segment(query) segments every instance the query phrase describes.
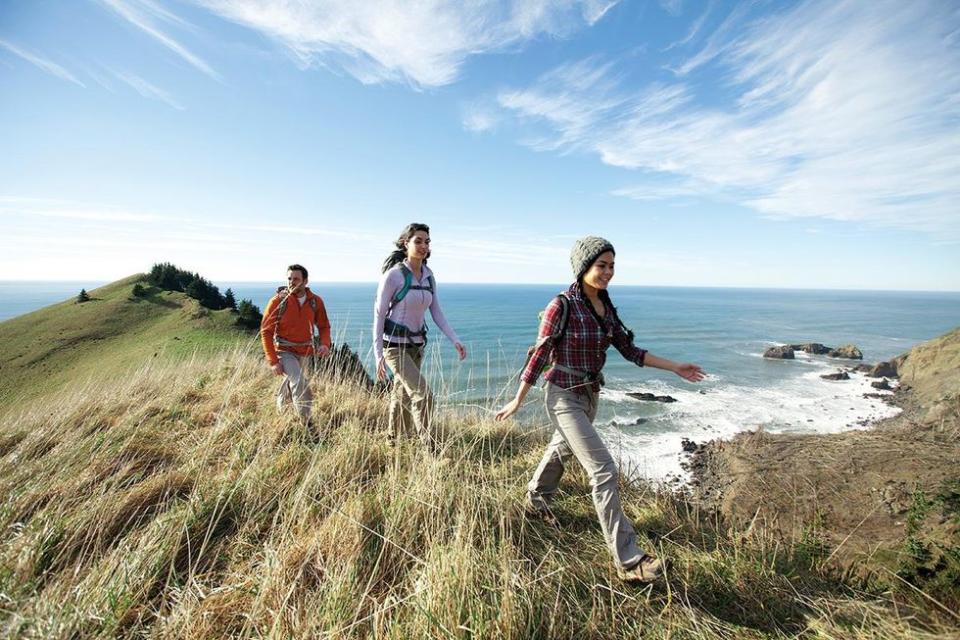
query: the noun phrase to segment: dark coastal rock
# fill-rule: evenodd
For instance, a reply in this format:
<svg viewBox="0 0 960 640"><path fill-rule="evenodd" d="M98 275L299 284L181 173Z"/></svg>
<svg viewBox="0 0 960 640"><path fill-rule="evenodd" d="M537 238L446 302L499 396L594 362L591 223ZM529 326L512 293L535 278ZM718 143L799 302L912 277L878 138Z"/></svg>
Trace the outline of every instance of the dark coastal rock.
<svg viewBox="0 0 960 640"><path fill-rule="evenodd" d="M641 418L638 418L631 422L620 422L616 420L611 421L610 426L617 427L638 426L643 424L647 422L647 418Z"/></svg>
<svg viewBox="0 0 960 640"><path fill-rule="evenodd" d="M880 390L892 390L886 378L878 381L871 382L871 387Z"/></svg>
<svg viewBox="0 0 960 640"><path fill-rule="evenodd" d="M638 400L645 401L668 403L677 402L677 400L671 396L666 395L660 396L647 392L626 392L628 396Z"/></svg>
<svg viewBox="0 0 960 640"><path fill-rule="evenodd" d="M821 379L838 381L839 380L849 380L850 378L849 374L843 370L838 372L829 374L820 375Z"/></svg>
<svg viewBox="0 0 960 640"><path fill-rule="evenodd" d="M863 356L859 348L852 344L848 344L829 351L827 354L829 357L862 360Z"/></svg>
<svg viewBox="0 0 960 640"><path fill-rule="evenodd" d="M698 450L698 445L696 442L684 437L681 442L682 450L686 453L693 453Z"/></svg>
<svg viewBox="0 0 960 640"><path fill-rule="evenodd" d="M806 343L804 344L797 344L787 345L795 351L800 351L815 355L823 355L828 353L832 350L831 348L819 343Z"/></svg>
<svg viewBox="0 0 960 640"><path fill-rule="evenodd" d="M317 359L317 370L321 373L345 381L351 381L365 388L371 389L381 385L376 385L367 372L359 355L353 352L348 344L341 344L332 350L330 357Z"/></svg>
<svg viewBox="0 0 960 640"><path fill-rule="evenodd" d="M876 365L864 364L860 364L853 368L853 370L859 373L866 373L868 374L873 371Z"/></svg>
<svg viewBox="0 0 960 640"><path fill-rule="evenodd" d="M789 345L783 345L781 346L768 348L763 355L764 358L781 359L795 359L794 349Z"/></svg>
<svg viewBox="0 0 960 640"><path fill-rule="evenodd" d="M867 374L869 377L879 377L888 378L897 376L897 366L895 361L888 362L881 362L874 366Z"/></svg>

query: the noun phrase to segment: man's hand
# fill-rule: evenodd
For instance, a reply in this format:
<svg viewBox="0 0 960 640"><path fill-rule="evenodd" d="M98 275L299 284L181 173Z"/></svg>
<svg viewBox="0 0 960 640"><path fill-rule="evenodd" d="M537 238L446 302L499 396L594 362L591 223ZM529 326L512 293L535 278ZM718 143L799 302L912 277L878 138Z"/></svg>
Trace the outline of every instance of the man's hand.
<svg viewBox="0 0 960 640"><path fill-rule="evenodd" d="M327 357L331 355L331 351L329 347L321 344L317 351L317 355L321 357Z"/></svg>
<svg viewBox="0 0 960 640"><path fill-rule="evenodd" d="M275 375L280 376L284 375L284 371L281 363L278 361L277 363L270 365L271 369Z"/></svg>

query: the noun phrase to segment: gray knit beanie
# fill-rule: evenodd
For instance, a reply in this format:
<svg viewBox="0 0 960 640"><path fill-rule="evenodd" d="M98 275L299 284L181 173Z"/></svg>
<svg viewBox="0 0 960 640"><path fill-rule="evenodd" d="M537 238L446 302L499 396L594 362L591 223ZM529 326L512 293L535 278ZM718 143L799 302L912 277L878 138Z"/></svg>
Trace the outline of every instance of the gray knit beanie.
<svg viewBox="0 0 960 640"><path fill-rule="evenodd" d="M608 251L615 252L613 245L607 240L603 238L594 236L587 236L576 241L571 251L570 261L574 277L579 280L590 267L600 254Z"/></svg>

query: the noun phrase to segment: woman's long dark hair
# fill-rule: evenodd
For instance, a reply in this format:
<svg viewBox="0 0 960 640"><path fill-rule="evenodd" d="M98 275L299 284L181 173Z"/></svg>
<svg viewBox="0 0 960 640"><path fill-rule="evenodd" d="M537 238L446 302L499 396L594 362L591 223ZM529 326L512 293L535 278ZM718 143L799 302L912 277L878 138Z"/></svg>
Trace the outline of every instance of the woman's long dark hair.
<svg viewBox="0 0 960 640"><path fill-rule="evenodd" d="M410 223L405 227L403 231L395 242L396 249L389 254L382 266L382 272L384 273L405 259L407 255L407 244L412 237L418 232L422 231L428 234L430 231L428 225L421 223ZM429 249L423 261L425 265L430 255Z"/></svg>
<svg viewBox="0 0 960 640"><path fill-rule="evenodd" d="M625 332L632 343L636 334L624 324L620 317L617 308L613 304L608 290L601 288L598 292L598 296L603 303L609 308L613 315L614 320ZM583 276L577 279L575 285L579 292L583 292Z"/></svg>

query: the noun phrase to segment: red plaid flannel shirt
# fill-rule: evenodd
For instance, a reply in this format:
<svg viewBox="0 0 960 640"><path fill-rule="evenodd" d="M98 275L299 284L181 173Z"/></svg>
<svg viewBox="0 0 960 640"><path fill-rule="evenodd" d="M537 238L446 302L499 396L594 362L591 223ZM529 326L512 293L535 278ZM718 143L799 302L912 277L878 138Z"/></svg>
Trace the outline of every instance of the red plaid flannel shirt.
<svg viewBox="0 0 960 640"><path fill-rule="evenodd" d="M587 373L599 374L605 364L607 348L612 344L627 360L643 367L647 351L636 347L625 330L614 318L614 312L608 305L604 317L600 318L593 310L590 302L582 294L579 284L574 283L565 294L569 301L569 313L567 327L563 337L554 345L548 338L557 330L561 314L561 304L555 297L546 307L539 330L537 345L520 377L523 382L535 385L543 369L549 362ZM599 392L600 386L598 381L591 382L552 367L545 376L548 381L563 388L583 391L588 387Z"/></svg>

